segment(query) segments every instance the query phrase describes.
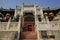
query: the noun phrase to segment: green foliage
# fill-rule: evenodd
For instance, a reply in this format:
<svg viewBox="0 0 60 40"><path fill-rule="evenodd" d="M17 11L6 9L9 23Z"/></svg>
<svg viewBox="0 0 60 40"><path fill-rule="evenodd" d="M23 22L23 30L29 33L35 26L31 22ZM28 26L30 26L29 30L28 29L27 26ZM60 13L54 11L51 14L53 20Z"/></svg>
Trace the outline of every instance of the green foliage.
<svg viewBox="0 0 60 40"><path fill-rule="evenodd" d="M60 11L56 14L59 15L60 15Z"/></svg>

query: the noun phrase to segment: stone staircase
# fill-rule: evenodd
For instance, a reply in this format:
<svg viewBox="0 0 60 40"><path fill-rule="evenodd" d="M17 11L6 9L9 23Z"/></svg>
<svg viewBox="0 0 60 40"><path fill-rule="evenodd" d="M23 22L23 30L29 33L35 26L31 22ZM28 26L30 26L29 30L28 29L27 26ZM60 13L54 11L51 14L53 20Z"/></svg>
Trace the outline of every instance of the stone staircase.
<svg viewBox="0 0 60 40"><path fill-rule="evenodd" d="M36 39L19 39L22 40L38 40Z"/></svg>
<svg viewBox="0 0 60 40"><path fill-rule="evenodd" d="M37 40L37 32L21 32L20 35L20 40Z"/></svg>
<svg viewBox="0 0 60 40"><path fill-rule="evenodd" d="M0 40L14 40L14 36L16 32L10 32L4 31L0 31Z"/></svg>

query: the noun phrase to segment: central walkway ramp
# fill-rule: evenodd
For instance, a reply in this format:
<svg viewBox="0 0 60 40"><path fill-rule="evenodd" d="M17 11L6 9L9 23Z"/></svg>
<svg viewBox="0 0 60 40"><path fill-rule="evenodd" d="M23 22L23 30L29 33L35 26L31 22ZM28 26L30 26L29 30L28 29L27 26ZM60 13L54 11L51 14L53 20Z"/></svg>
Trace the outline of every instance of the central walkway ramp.
<svg viewBox="0 0 60 40"><path fill-rule="evenodd" d="M20 35L20 40L37 40L37 32L21 32Z"/></svg>

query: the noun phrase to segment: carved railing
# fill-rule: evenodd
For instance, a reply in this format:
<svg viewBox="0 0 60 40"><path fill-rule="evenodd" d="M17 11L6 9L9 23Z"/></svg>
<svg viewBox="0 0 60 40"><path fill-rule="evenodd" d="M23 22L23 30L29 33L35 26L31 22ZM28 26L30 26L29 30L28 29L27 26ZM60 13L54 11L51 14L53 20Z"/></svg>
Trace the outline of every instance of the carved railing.
<svg viewBox="0 0 60 40"><path fill-rule="evenodd" d="M10 22L9 27L7 27L8 22L0 22L0 31L14 31L18 31L18 22ZM7 29L8 29L9 30L7 30Z"/></svg>
<svg viewBox="0 0 60 40"><path fill-rule="evenodd" d="M9 22L11 21L5 22L0 22L0 40L16 40L14 39L15 37L16 32L18 32L17 36L19 33L20 35L19 31L20 32L21 20L20 18L19 21L20 22ZM17 37L16 39L18 39ZM19 36L18 35L18 37L19 37Z"/></svg>
<svg viewBox="0 0 60 40"><path fill-rule="evenodd" d="M11 31L13 32L9 31L11 32L5 31L7 32L4 31L2 32L0 32L0 40L14 40L14 36L16 32L15 32Z"/></svg>
<svg viewBox="0 0 60 40"><path fill-rule="evenodd" d="M9 26L8 30L13 31L18 31L18 22L11 22Z"/></svg>
<svg viewBox="0 0 60 40"><path fill-rule="evenodd" d="M40 30L60 30L60 22L58 21L53 21L48 23L46 22L38 22L37 29Z"/></svg>
<svg viewBox="0 0 60 40"><path fill-rule="evenodd" d="M39 30L39 36L40 34L39 39L42 40L60 40L60 31L58 30L46 30L47 34L47 36L52 35L54 35L55 38L42 38L41 32Z"/></svg>
<svg viewBox="0 0 60 40"><path fill-rule="evenodd" d="M46 22L41 23L43 22L38 22L38 24L36 28L38 30L49 30L49 27Z"/></svg>
<svg viewBox="0 0 60 40"><path fill-rule="evenodd" d="M7 29L6 25L7 27L8 22L0 22L0 31L6 30Z"/></svg>
<svg viewBox="0 0 60 40"><path fill-rule="evenodd" d="M58 21L53 21L51 22L50 23L50 28L54 30L60 30L60 22Z"/></svg>

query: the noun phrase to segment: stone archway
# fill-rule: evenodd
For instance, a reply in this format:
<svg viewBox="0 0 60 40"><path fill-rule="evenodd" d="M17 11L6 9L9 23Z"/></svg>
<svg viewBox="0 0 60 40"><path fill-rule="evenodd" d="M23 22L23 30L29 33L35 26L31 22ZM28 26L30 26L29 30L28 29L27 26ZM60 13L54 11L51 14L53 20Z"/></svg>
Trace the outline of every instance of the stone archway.
<svg viewBox="0 0 60 40"><path fill-rule="evenodd" d="M34 31L35 29L34 30L35 21L34 17L33 12L24 12L23 17L24 18L23 22L23 26L21 27L23 27L23 31Z"/></svg>

